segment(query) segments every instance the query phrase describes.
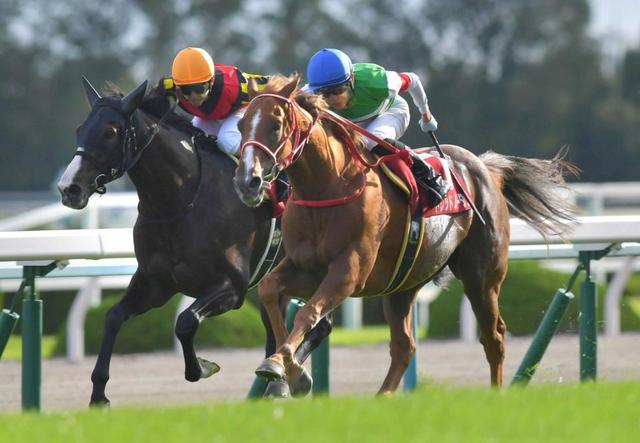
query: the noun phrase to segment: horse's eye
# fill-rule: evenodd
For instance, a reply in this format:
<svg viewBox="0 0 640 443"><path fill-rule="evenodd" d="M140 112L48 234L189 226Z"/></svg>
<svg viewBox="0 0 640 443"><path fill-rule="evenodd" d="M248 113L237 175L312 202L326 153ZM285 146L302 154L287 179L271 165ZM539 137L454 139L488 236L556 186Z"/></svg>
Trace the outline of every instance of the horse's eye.
<svg viewBox="0 0 640 443"><path fill-rule="evenodd" d="M273 126L275 132L280 131L281 127L282 127L282 123L280 121L276 121Z"/></svg>
<svg viewBox="0 0 640 443"><path fill-rule="evenodd" d="M117 130L115 127L110 126L106 128L105 127L103 134L104 138L107 139L111 139L116 137L117 135Z"/></svg>

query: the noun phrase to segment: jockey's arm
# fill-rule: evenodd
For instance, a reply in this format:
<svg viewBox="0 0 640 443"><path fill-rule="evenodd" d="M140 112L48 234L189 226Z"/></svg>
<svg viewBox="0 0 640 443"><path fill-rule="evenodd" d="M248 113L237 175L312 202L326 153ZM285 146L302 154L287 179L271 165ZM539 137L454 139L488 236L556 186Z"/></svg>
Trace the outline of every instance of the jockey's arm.
<svg viewBox="0 0 640 443"><path fill-rule="evenodd" d="M412 98L414 103L421 113L420 125L423 130L433 130L437 129L437 122L435 118L432 114L429 108L428 99L420 78L414 72L404 72L400 73L390 72L389 75L395 74L399 77L400 83L399 92L403 92L408 91Z"/></svg>

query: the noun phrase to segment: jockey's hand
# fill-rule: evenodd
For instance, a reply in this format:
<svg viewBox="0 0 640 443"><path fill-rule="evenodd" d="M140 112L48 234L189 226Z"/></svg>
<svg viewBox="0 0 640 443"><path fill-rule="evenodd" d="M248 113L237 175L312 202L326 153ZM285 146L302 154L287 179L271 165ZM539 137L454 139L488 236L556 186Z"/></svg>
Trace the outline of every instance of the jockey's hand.
<svg viewBox="0 0 640 443"><path fill-rule="evenodd" d="M419 122L420 127L423 132L427 133L431 131L436 131L438 127L437 121L433 115L429 112L423 113L421 118Z"/></svg>
<svg viewBox="0 0 640 443"><path fill-rule="evenodd" d="M175 99L177 98L176 93L176 87L174 83L172 78L168 77L160 79L159 84L158 86L162 88L164 91L165 95L170 96L171 96Z"/></svg>

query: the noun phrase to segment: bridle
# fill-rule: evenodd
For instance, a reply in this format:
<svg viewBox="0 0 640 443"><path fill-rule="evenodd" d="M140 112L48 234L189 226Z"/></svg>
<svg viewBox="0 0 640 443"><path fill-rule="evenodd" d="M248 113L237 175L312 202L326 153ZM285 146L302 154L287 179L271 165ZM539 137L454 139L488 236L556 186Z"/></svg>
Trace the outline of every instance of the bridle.
<svg viewBox="0 0 640 443"><path fill-rule="evenodd" d="M290 130L280 141L277 147L273 150L261 142L255 139L246 140L241 146L239 154L242 159L244 149L249 146L256 147L267 155L274 163L269 173L261 178L266 182L262 189L268 189L281 171L285 169L299 158L310 137L313 130L320 119L325 118L334 119L323 111L313 118L306 134L302 137L302 131L298 124L296 109L302 110L296 101L277 94L264 93L253 98L252 102L262 98L269 97L285 102L289 111L290 119L289 124ZM361 184L357 191L349 196L323 200L305 200L295 199L291 191L289 201L294 204L302 206L319 207L335 206L345 204L359 198L363 193L366 187L366 175L365 170L374 165L368 164L357 150L355 145L342 125L343 138L353 158L360 167ZM291 138L293 147L289 154L279 161L278 157Z"/></svg>
<svg viewBox="0 0 640 443"><path fill-rule="evenodd" d="M138 139L135 128L136 128L137 112L132 112L131 115L127 115L111 101L99 98L93 106L94 108L101 107L106 107L115 110L123 116L126 122L125 128L122 139L122 163L117 167L112 167L109 171L99 173L95 178L93 182L96 193L101 194L106 193L106 184L119 178L135 165L146 149L151 143L160 130L160 127L173 111L178 102L173 99L169 108L158 121L149 126L146 132L142 138L143 142L138 145ZM92 160L90 154L86 151L85 147L78 147L74 154Z"/></svg>
<svg viewBox="0 0 640 443"><path fill-rule="evenodd" d="M280 95L267 93L256 96L253 98L252 102L262 98L272 97L285 102L288 108L291 120L288 122L290 127L288 132L280 141L279 145L273 151L263 143L255 139L246 140L240 147L239 154L241 159L247 146L252 146L257 148L263 152L273 161L273 165L270 171L262 178L270 185L275 180L281 171L285 169L294 162L301 154L309 139L314 128L318 121L318 117L312 118L311 123L306 135L302 137L302 131L298 124L296 109L301 110L300 106L295 101ZM293 148L287 156L280 160L278 158L280 154L290 139L292 139Z"/></svg>

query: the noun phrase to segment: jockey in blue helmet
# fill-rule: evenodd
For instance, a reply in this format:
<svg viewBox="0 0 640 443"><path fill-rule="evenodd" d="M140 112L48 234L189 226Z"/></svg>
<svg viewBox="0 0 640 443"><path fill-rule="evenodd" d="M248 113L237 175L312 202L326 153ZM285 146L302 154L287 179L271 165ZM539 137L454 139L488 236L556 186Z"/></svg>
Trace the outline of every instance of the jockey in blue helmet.
<svg viewBox="0 0 640 443"><path fill-rule="evenodd" d="M380 138L385 139L399 149L409 149L397 140L404 134L410 122L409 105L398 93L408 91L421 114L419 125L424 132L435 131L437 127L437 121L429 109L427 97L419 77L414 73L389 71L378 65L370 63L359 63L353 64L348 56L340 50L326 48L317 52L310 60L307 67L308 89L323 96L329 105L335 112L365 128ZM430 205L434 206L440 202L450 187L429 165L410 150L413 161L412 171L418 183L428 191ZM367 148L379 156L391 153L371 140L367 139Z"/></svg>

